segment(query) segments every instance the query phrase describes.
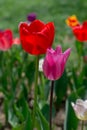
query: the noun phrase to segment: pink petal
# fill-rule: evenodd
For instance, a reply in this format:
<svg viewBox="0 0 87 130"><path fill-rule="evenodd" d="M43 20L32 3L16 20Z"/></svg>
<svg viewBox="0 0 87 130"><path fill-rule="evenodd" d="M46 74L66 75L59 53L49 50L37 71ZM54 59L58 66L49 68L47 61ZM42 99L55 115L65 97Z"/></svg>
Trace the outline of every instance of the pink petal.
<svg viewBox="0 0 87 130"><path fill-rule="evenodd" d="M58 45L55 51L57 54L61 54L62 53L62 49L60 45Z"/></svg>
<svg viewBox="0 0 87 130"><path fill-rule="evenodd" d="M19 38L17 37L13 39L13 44L17 44L17 45L21 43Z"/></svg>
<svg viewBox="0 0 87 130"><path fill-rule="evenodd" d="M64 60L65 64L67 60L70 55L71 51L71 48L67 49L64 53L64 58L65 56Z"/></svg>

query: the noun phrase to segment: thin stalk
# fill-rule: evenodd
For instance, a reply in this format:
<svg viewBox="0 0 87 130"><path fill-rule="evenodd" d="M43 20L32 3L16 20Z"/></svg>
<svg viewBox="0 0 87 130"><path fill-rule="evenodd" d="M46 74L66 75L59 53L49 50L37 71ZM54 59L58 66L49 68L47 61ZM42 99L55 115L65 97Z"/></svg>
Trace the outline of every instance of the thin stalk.
<svg viewBox="0 0 87 130"><path fill-rule="evenodd" d="M40 73L40 79L41 89L40 87L41 98L44 102L45 99L44 90L44 84L45 86L44 82L44 78L42 73Z"/></svg>
<svg viewBox="0 0 87 130"><path fill-rule="evenodd" d="M84 128L84 121L82 121L81 128L81 130L85 129Z"/></svg>
<svg viewBox="0 0 87 130"><path fill-rule="evenodd" d="M52 109L53 97L53 91L54 85L54 81L51 82L51 87L50 100L50 117L49 124L50 130L52 130Z"/></svg>
<svg viewBox="0 0 87 130"><path fill-rule="evenodd" d="M36 62L35 75L35 82L34 95L34 100L33 113L33 121L32 119L33 123L33 129L35 126L35 116L36 112L37 100L38 86L37 88L38 84L38 72L39 60L39 56L36 57Z"/></svg>

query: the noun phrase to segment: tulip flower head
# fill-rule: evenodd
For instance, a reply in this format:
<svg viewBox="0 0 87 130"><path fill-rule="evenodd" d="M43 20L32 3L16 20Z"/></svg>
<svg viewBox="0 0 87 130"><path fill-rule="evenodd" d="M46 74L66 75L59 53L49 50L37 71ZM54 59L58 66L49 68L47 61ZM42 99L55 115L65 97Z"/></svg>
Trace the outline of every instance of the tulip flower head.
<svg viewBox="0 0 87 130"><path fill-rule="evenodd" d="M78 41L83 42L87 41L87 21L86 21L84 22L82 23L84 24L77 26L76 26L72 29L73 33Z"/></svg>
<svg viewBox="0 0 87 130"><path fill-rule="evenodd" d="M13 35L11 30L9 29L5 30L0 31L0 50L5 51L11 48L13 43Z"/></svg>
<svg viewBox="0 0 87 130"><path fill-rule="evenodd" d="M63 53L62 54L62 50L61 46L57 46L56 50L51 49L53 48L47 49L47 51L46 56L44 60L43 67L43 71L45 76L50 80L55 80L59 79L62 75L64 71L65 65L70 54L71 50L70 48L68 49Z"/></svg>
<svg viewBox="0 0 87 130"><path fill-rule="evenodd" d="M83 120L83 121L87 120L87 100L84 101L80 99L78 99L77 98L76 103L75 105L73 102L71 104L73 108L78 119Z"/></svg>
<svg viewBox="0 0 87 130"><path fill-rule="evenodd" d="M77 15L73 15L69 17L66 19L66 24L70 27L74 27L80 24L79 23L79 22L76 16Z"/></svg>
<svg viewBox="0 0 87 130"><path fill-rule="evenodd" d="M45 25L42 21L38 20L34 20L31 24L25 23L27 22L20 23L19 28L20 35L20 39L22 44L22 48L27 52L33 55L38 55L47 53L46 52L47 48L51 47L53 42L55 29L54 28L54 24L51 22L50 22L46 24Z"/></svg>

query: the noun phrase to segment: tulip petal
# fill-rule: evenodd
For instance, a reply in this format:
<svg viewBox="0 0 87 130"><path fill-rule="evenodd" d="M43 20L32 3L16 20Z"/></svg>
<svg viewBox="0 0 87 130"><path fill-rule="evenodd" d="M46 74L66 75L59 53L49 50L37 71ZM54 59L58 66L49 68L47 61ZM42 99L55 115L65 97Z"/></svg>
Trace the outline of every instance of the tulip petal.
<svg viewBox="0 0 87 130"><path fill-rule="evenodd" d="M87 21L86 21L81 25L77 26L72 29L73 33L78 41L82 42L87 41Z"/></svg>
<svg viewBox="0 0 87 130"><path fill-rule="evenodd" d="M43 29L45 25L42 21L38 20L34 20L30 25L29 27L28 25L28 31L32 33L39 32Z"/></svg>
<svg viewBox="0 0 87 130"><path fill-rule="evenodd" d="M61 54L62 53L62 49L60 45L58 45L55 51L57 54Z"/></svg>
<svg viewBox="0 0 87 130"><path fill-rule="evenodd" d="M11 49L13 39L12 32L12 31L8 29L8 30L3 31L2 34L0 32L0 50L5 51L9 49L10 47Z"/></svg>
<svg viewBox="0 0 87 130"><path fill-rule="evenodd" d="M39 20L34 20L30 25L26 23L21 23L19 26L20 35L20 39L22 44L23 49L27 52L34 55L38 55L46 53L47 48L51 47L53 42L54 36L54 26L52 22L51 24L51 22L45 25L44 23Z"/></svg>
<svg viewBox="0 0 87 130"><path fill-rule="evenodd" d="M71 104L73 108L78 119L83 120L85 120L83 121L87 120L87 101L84 101L80 99L77 99L76 102L76 104L72 103Z"/></svg>
<svg viewBox="0 0 87 130"><path fill-rule="evenodd" d="M57 50L53 50L52 48L47 49L47 51L46 56L43 63L43 71L45 76L50 80L55 80L59 79L62 75L63 74L66 62L70 54L71 50L70 49L66 49L68 50L64 52L66 53L62 53L62 51L61 46L59 46L55 49Z"/></svg>
<svg viewBox="0 0 87 130"><path fill-rule="evenodd" d="M67 49L64 53L64 62L66 63L67 60L70 55L71 51L71 48Z"/></svg>
<svg viewBox="0 0 87 130"><path fill-rule="evenodd" d="M87 21L84 21L83 24L83 28L86 29L87 29Z"/></svg>
<svg viewBox="0 0 87 130"><path fill-rule="evenodd" d="M73 15L69 17L66 19L66 24L71 27L75 27L75 26L79 25L79 22L76 16L77 15Z"/></svg>
<svg viewBox="0 0 87 130"><path fill-rule="evenodd" d="M40 54L44 54L46 51L49 45L50 48L50 45L48 44L46 44L48 40L47 37L43 36L45 35L39 34L31 34L33 35L29 35L25 37L24 38L22 41L22 46L26 52L30 53L31 54L39 55Z"/></svg>

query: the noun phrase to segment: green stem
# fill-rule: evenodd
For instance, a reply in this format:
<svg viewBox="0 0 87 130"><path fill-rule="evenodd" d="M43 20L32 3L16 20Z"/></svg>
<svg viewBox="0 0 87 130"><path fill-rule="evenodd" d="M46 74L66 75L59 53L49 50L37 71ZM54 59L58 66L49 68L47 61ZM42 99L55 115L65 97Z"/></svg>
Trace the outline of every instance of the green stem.
<svg viewBox="0 0 87 130"><path fill-rule="evenodd" d="M51 87L50 100L50 117L49 124L50 130L52 130L52 109L53 97L53 92L54 84L54 80L53 82L52 80Z"/></svg>
<svg viewBox="0 0 87 130"><path fill-rule="evenodd" d="M40 73L40 83L42 87L40 87L41 98L44 102L45 99L44 92L44 78L42 73Z"/></svg>
<svg viewBox="0 0 87 130"><path fill-rule="evenodd" d="M38 86L38 72L39 60L39 56L36 57L36 62L35 75L35 82L34 95L34 100L33 113L33 121L32 119L33 123L33 129L35 126L35 116L36 112L37 100Z"/></svg>
<svg viewBox="0 0 87 130"><path fill-rule="evenodd" d="M82 121L81 128L81 130L85 129L84 128L84 121Z"/></svg>

